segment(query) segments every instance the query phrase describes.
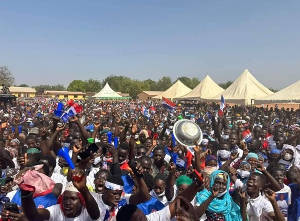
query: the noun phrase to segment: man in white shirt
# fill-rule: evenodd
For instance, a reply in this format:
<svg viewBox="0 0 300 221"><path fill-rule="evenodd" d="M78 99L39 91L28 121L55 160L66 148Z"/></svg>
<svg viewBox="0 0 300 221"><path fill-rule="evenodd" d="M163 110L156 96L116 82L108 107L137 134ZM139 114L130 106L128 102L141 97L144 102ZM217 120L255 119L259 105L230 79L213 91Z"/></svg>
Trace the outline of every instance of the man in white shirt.
<svg viewBox="0 0 300 221"><path fill-rule="evenodd" d="M73 177L82 178L80 179L73 179L73 182L68 183L64 192L60 197L58 201L59 204L46 208L47 209L42 208L36 209L32 196L32 192L26 191L21 189L21 193L22 203L23 210L28 220L43 221L43 220L56 221L58 220L63 221L71 220L75 221L79 221L83 220L88 221L98 220L100 216L100 211L96 201L89 191L86 185L86 176L83 171L73 173Z"/></svg>

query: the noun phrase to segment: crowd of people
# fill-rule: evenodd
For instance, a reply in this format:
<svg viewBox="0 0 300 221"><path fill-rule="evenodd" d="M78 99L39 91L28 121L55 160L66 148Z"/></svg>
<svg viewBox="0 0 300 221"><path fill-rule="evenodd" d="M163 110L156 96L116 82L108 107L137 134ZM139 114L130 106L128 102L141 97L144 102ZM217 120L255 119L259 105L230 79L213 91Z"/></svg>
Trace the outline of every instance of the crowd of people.
<svg viewBox="0 0 300 221"><path fill-rule="evenodd" d="M142 101L60 101L53 99L38 99L26 103L16 102L10 104L0 103L0 130L1 202L0 200L1 220L37 221L48 220L54 221L75 220L125 221L146 220L165 221L169 220L246 221L255 221L284 220L297 221L300 217L300 110L271 108L266 107L228 106L221 110L219 104L207 102L178 102L175 107L166 107L162 102ZM174 123L182 119L187 119L200 126L203 136L202 142L190 147L181 144L172 136Z"/></svg>

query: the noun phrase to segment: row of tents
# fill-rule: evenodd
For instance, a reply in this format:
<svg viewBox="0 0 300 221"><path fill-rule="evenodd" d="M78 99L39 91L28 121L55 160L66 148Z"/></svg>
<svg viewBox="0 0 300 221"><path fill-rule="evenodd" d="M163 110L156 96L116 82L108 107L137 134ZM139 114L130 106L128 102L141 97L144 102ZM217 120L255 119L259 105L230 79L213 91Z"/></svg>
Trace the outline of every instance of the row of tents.
<svg viewBox="0 0 300 221"><path fill-rule="evenodd" d="M162 94L153 98L156 99L160 99L163 97L168 98L172 100L190 100L213 101L220 101L221 95L226 99L226 102L230 103L247 105L254 104L280 103L293 102L300 102L300 81L297 82L275 93L271 91L263 85L246 69L226 90L222 88L211 79L208 75L201 81L199 85L192 90L186 86L179 80Z"/></svg>
<svg viewBox="0 0 300 221"><path fill-rule="evenodd" d="M300 80L297 82L275 93L271 91L263 85L246 69L226 90L222 88L211 79L208 75L192 90L186 86L179 80L163 93L152 98L155 99L161 99L164 97L173 100L189 100L212 101L220 101L221 95L226 99L226 102L230 103L247 105L252 104L283 103L288 102L300 102ZM101 99L105 100L110 99L115 99L119 100L123 99L127 99L130 97L123 97L111 89L111 88L107 83L101 91L93 96L93 98Z"/></svg>

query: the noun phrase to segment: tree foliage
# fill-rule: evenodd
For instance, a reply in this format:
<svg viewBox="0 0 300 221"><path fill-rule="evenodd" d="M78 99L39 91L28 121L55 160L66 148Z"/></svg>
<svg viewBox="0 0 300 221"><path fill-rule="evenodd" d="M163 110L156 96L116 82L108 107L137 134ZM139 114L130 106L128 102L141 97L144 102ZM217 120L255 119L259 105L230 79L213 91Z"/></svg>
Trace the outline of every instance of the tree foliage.
<svg viewBox="0 0 300 221"><path fill-rule="evenodd" d="M22 84L18 85L18 87L29 87L29 85L25 84Z"/></svg>
<svg viewBox="0 0 300 221"><path fill-rule="evenodd" d="M86 85L85 86L85 91L88 92L99 92L102 88L102 86L101 81L93 79L89 79L85 81Z"/></svg>
<svg viewBox="0 0 300 221"><path fill-rule="evenodd" d="M188 87L192 89L194 89L200 82L200 80L198 78L194 77L195 78L190 78L184 76L177 78L177 80L173 82L175 83L178 79L179 80Z"/></svg>
<svg viewBox="0 0 300 221"><path fill-rule="evenodd" d="M168 88L172 86L172 81L170 77L167 77L165 76L163 77L157 81L156 88L157 91L164 91L168 89Z"/></svg>
<svg viewBox="0 0 300 221"><path fill-rule="evenodd" d="M37 95L41 95L45 92L43 91L64 91L66 90L65 86L61 84L56 84L58 85L41 85L33 86L34 89L35 87L37 94Z"/></svg>
<svg viewBox="0 0 300 221"><path fill-rule="evenodd" d="M227 89L233 82L234 81L229 81L229 80L225 83L221 83L218 85L224 89Z"/></svg>
<svg viewBox="0 0 300 221"><path fill-rule="evenodd" d="M79 92L86 92L86 82L81 80L73 80L69 85L67 88L68 91Z"/></svg>
<svg viewBox="0 0 300 221"><path fill-rule="evenodd" d="M9 86L13 85L15 81L15 79L11 72L10 71L7 67L8 66L0 66L0 85L5 84L3 85Z"/></svg>

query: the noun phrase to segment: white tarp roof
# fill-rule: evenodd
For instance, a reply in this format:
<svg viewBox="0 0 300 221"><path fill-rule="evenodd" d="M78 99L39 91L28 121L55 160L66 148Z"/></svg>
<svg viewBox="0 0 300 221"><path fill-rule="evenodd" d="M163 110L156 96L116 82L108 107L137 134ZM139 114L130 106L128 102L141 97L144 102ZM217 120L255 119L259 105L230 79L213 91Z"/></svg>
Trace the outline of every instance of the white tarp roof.
<svg viewBox="0 0 300 221"><path fill-rule="evenodd" d="M121 96L111 89L111 88L107 82L106 84L101 91L94 95L93 97L96 98L108 99L111 98L119 98L123 97Z"/></svg>
<svg viewBox="0 0 300 221"><path fill-rule="evenodd" d="M280 102L287 102L296 101L300 101L300 80L295 83L275 93L265 97L259 99L254 102L256 103L261 103Z"/></svg>
<svg viewBox="0 0 300 221"><path fill-rule="evenodd" d="M249 72L247 68L223 93L221 93L214 98L214 100L220 100L221 94L223 94L224 97L226 102L230 103L243 104L247 105L251 104L251 99L258 99L274 93L271 91L259 82L258 83L257 79Z"/></svg>
<svg viewBox="0 0 300 221"><path fill-rule="evenodd" d="M186 99L194 100L209 99L213 98L220 93L221 93L225 90L218 85L207 75L191 92L185 95L180 97L176 97L175 100Z"/></svg>
<svg viewBox="0 0 300 221"><path fill-rule="evenodd" d="M163 97L167 98L172 100L173 98L185 95L192 91L191 90L191 89L186 86L179 80L175 83L168 89L160 95L153 97L155 99L161 99Z"/></svg>

